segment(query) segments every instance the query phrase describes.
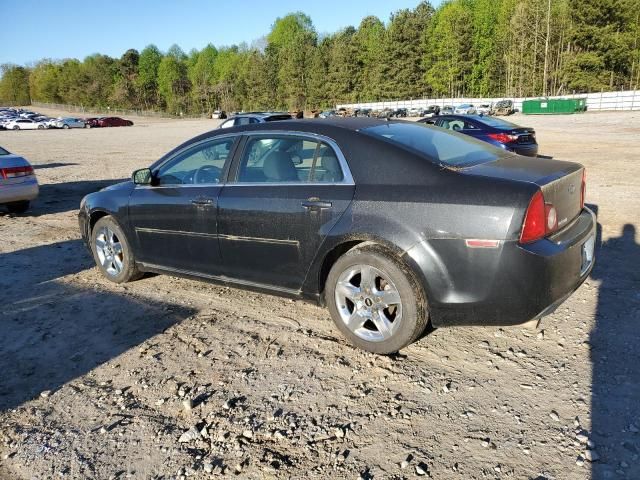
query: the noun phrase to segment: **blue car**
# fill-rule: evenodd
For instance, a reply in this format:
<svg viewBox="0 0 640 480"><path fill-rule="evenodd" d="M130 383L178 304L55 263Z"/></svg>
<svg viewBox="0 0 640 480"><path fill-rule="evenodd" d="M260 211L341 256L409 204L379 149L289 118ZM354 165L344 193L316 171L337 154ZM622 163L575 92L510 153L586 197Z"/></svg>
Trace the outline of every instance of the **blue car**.
<svg viewBox="0 0 640 480"><path fill-rule="evenodd" d="M539 153L534 128L522 127L498 118L475 115L443 115L419 120L419 122L431 124L444 128L466 134L505 150L514 152L521 155L535 157Z"/></svg>

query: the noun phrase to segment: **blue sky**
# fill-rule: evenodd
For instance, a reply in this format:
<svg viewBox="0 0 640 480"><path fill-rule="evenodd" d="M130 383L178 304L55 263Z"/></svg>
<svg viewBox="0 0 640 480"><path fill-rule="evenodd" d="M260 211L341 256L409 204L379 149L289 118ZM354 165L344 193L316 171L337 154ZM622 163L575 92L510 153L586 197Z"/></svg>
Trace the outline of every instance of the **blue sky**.
<svg viewBox="0 0 640 480"><path fill-rule="evenodd" d="M392 12L402 8L414 8L420 0L307 0L303 2L291 0L174 0L106 0L56 0L0 0L0 16L2 23L0 30L0 63L27 64L43 58L82 58L97 52L116 57L120 56L129 48L141 49L153 42L163 51L176 42L186 51L212 43L217 46L235 44L245 41L249 44L267 33L276 18L300 9L311 17L318 33L332 32L349 25L357 26L362 18L374 14L386 22Z"/></svg>

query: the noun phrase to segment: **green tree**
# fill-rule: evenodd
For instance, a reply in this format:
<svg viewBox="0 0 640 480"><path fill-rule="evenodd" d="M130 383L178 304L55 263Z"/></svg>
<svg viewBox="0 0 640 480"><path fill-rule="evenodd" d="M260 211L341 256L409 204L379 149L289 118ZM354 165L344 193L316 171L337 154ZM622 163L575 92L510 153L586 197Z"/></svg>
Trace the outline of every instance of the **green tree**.
<svg viewBox="0 0 640 480"><path fill-rule="evenodd" d="M36 64L32 70L29 80L30 95L33 100L44 102L54 103L62 101L58 92L59 81L58 78L60 70L59 65L50 60L42 60Z"/></svg>
<svg viewBox="0 0 640 480"><path fill-rule="evenodd" d="M425 42L428 46L424 59L424 65L426 72L424 78L429 90L437 95L446 95L452 97L464 95L467 91L471 72L473 65L469 47L472 41L472 13L467 4L459 1L443 3L435 14L426 33Z"/></svg>
<svg viewBox="0 0 640 480"><path fill-rule="evenodd" d="M271 52L275 57L277 63L278 96L281 103L287 105L289 109L305 108L307 93L307 70L310 64L311 54L316 44L317 36L310 18L301 12L297 12L276 20L267 38Z"/></svg>
<svg viewBox="0 0 640 480"><path fill-rule="evenodd" d="M0 104L4 103L14 105L26 105L30 104L29 82L29 71L25 68L20 66L9 64L3 64L0 67L1 78L0 76Z"/></svg>
<svg viewBox="0 0 640 480"><path fill-rule="evenodd" d="M190 89L190 82L188 76L187 69L186 56L179 46L173 45L162 59L158 68L158 90L167 107L167 111L173 114L182 114L187 112L188 102L188 96Z"/></svg>
<svg viewBox="0 0 640 480"><path fill-rule="evenodd" d="M358 94L360 98L366 101L372 101L380 98L382 94L383 77L383 64L382 60L385 49L386 30L384 25L381 20L374 16L368 16L362 20L354 37L356 48L356 59L359 69L359 77L357 81Z"/></svg>
<svg viewBox="0 0 640 480"><path fill-rule="evenodd" d="M218 55L218 51L213 45L209 44L201 51L196 54L194 59L190 63L188 70L188 75L192 85L192 97L196 108L202 112L210 112L214 109L215 99L214 88L216 81L214 74L215 72L215 63Z"/></svg>
<svg viewBox="0 0 640 480"><path fill-rule="evenodd" d="M393 14L387 32L387 38L385 44L384 61L385 97L390 98L414 98L424 96L426 88L424 81L424 47L423 38L430 24L434 11L432 6L427 2L422 2L414 10L404 9Z"/></svg>
<svg viewBox="0 0 640 480"><path fill-rule="evenodd" d="M161 107L160 102L160 98L158 94L158 72L159 66L162 60L162 55L158 48L154 45L149 45L142 50L139 57L138 68L138 75L135 84L138 96L138 102L148 109Z"/></svg>

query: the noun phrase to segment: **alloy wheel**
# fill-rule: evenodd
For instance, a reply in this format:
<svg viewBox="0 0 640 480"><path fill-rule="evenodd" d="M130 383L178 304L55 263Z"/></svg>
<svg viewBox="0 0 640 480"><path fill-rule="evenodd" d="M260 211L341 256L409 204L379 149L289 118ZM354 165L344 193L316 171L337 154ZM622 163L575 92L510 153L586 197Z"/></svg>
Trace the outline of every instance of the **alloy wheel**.
<svg viewBox="0 0 640 480"><path fill-rule="evenodd" d="M379 342L390 339L398 329L402 320L402 304L399 292L391 280L380 270L369 265L354 265L345 270L339 277L335 290L335 301L341 319L350 331L363 340L374 342Z"/></svg>
<svg viewBox="0 0 640 480"><path fill-rule="evenodd" d="M102 227L98 232L95 238L95 245L98 258L103 268L108 274L115 277L121 273L123 269L124 254L121 242L115 233L109 227Z"/></svg>

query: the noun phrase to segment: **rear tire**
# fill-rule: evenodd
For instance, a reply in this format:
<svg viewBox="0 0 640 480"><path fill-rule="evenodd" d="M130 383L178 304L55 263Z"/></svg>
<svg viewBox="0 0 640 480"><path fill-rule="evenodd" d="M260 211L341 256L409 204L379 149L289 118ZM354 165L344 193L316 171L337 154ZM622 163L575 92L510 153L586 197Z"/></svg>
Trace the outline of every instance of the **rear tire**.
<svg viewBox="0 0 640 480"><path fill-rule="evenodd" d="M19 214L24 213L29 209L30 205L30 201L20 201L16 202L8 203L6 206L9 212L12 213Z"/></svg>
<svg viewBox="0 0 640 480"><path fill-rule="evenodd" d="M423 289L409 268L391 254L378 246L367 246L350 250L337 260L329 272L325 287L325 300L333 320L337 327L350 342L357 347L376 354L390 354L396 352L417 340L428 325L428 313L426 299Z"/></svg>
<svg viewBox="0 0 640 480"><path fill-rule="evenodd" d="M20 126L18 125L14 125L13 128L13 130L20 130Z"/></svg>
<svg viewBox="0 0 640 480"><path fill-rule="evenodd" d="M37 129L38 128L40 130L44 129L45 128L44 125L38 125Z"/></svg>
<svg viewBox="0 0 640 480"><path fill-rule="evenodd" d="M115 283L124 283L142 278L143 273L139 271L135 263L135 259L129 243L122 229L111 216L105 216L98 220L91 231L91 247L96 264L103 275L109 280Z"/></svg>

